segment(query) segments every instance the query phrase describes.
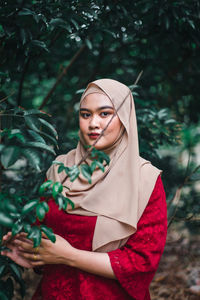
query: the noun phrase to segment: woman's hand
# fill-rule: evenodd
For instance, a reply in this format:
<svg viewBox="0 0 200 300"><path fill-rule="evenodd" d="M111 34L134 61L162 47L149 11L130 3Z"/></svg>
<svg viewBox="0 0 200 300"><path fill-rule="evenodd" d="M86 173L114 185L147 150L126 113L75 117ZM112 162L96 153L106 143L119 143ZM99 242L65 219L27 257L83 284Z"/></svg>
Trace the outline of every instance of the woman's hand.
<svg viewBox="0 0 200 300"><path fill-rule="evenodd" d="M20 256L26 261L33 267L40 266L46 264L65 264L70 265L75 250L65 239L58 235L56 235L56 242L52 243L49 239L47 239L45 234L43 234L40 246L36 248L33 248L33 243L25 237L27 237L27 233L20 233L17 238L15 238L13 242Z"/></svg>
<svg viewBox="0 0 200 300"><path fill-rule="evenodd" d="M11 251L6 250L2 251L1 250L1 255L7 256L8 257L16 263L21 266L27 268L32 268L30 261L21 256L21 254L18 248L14 243L16 238L20 238L17 236L16 235L13 239L11 232L8 232L3 238L3 242L6 246L6 247L10 249Z"/></svg>

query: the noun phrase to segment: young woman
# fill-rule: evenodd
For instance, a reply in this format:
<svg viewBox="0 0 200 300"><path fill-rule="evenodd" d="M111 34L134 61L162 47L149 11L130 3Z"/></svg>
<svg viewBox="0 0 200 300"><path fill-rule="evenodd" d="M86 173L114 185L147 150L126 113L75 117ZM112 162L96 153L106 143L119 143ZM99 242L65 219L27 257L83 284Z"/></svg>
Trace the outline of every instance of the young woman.
<svg viewBox="0 0 200 300"><path fill-rule="evenodd" d="M155 273L165 245L167 228L166 201L159 170L139 156L137 128L134 104L131 92L128 87L121 83L110 79L102 79L90 83L81 97L79 121L80 129L80 141L75 149L64 155L59 156L55 159L62 162L68 167L78 163L85 153L86 149L85 145L93 145L114 114L114 117L95 146L98 150L102 150L110 156L110 163L103 172L97 167L92 176L92 185L81 174L73 183L67 178L65 183L70 189L65 189L64 194L74 202L75 206L74 210L69 206L66 211L59 211L53 199L49 201L50 210L45 218L44 223L53 229L56 236L56 242L52 243L43 236L41 246L35 249L30 241L26 239L26 235L22 234L15 238L8 246L13 252L2 252L24 267L36 267L43 266L43 277L32 299L36 300L71 299L80 299L95 300L99 299L122 300L127 299L150 300L149 287ZM52 165L47 173L47 178L56 181L62 181L65 176L64 172L57 173L57 165ZM89 157L84 163L91 163L93 158ZM8 239L8 235L3 238Z"/></svg>

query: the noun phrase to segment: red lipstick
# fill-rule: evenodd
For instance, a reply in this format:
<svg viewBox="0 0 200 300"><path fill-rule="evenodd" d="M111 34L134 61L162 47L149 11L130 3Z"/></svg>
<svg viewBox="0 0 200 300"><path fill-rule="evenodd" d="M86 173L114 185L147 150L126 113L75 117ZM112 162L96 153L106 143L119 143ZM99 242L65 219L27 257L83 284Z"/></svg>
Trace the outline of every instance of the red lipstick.
<svg viewBox="0 0 200 300"><path fill-rule="evenodd" d="M98 138L100 134L98 133L94 133L96 132L88 134L89 137L94 140Z"/></svg>

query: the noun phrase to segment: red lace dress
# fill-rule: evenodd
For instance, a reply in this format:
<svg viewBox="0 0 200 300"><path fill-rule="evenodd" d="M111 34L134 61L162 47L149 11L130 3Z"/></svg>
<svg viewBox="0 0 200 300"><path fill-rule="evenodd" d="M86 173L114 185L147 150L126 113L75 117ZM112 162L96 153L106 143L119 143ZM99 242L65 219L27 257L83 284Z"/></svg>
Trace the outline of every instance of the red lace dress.
<svg viewBox="0 0 200 300"><path fill-rule="evenodd" d="M137 232L131 236L125 245L121 248L108 253L113 270L118 280L106 278L96 275L65 265L44 265L43 277L32 299L33 300L73 300L107 300L126 300L130 299L143 300L150 300L149 290L149 286L157 269L164 247L166 239L167 227L166 205L165 194L160 176L159 176L147 206L138 224ZM96 217L75 215L68 214L63 211L59 211L57 206L52 199L49 204L50 210L45 219L45 224L53 229L55 233L68 240L71 245L79 249L91 251L92 247L92 240L96 221Z"/></svg>

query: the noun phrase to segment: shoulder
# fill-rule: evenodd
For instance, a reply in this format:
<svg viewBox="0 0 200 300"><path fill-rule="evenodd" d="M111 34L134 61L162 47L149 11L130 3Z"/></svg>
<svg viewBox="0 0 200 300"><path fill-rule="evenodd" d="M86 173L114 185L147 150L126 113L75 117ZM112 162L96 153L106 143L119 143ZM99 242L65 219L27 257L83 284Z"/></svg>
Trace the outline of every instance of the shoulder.
<svg viewBox="0 0 200 300"><path fill-rule="evenodd" d="M162 180L160 174L157 179L153 190L148 202L148 204L146 208L146 213L152 214L154 217L155 219L156 215L158 218L166 218L167 211L166 198L165 192Z"/></svg>
<svg viewBox="0 0 200 300"><path fill-rule="evenodd" d="M149 200L152 199L160 197L164 197L165 199L165 192L163 184L161 177L161 176L160 174L157 178L155 185L150 198Z"/></svg>

